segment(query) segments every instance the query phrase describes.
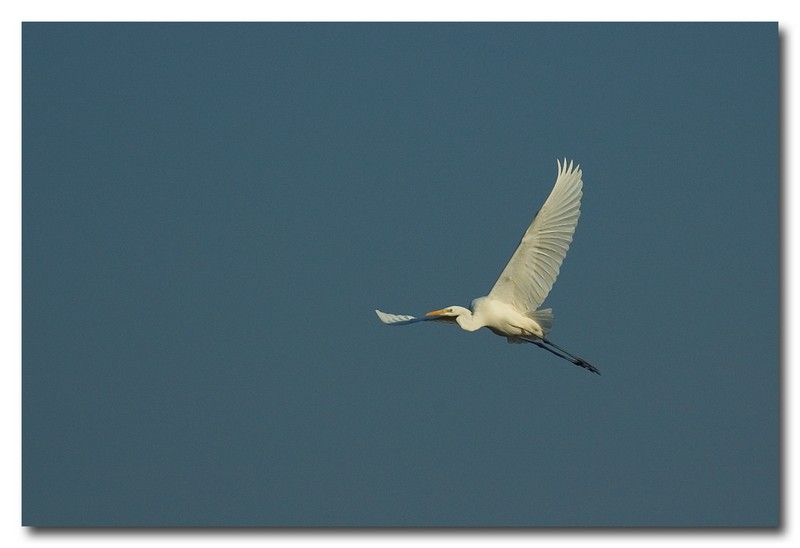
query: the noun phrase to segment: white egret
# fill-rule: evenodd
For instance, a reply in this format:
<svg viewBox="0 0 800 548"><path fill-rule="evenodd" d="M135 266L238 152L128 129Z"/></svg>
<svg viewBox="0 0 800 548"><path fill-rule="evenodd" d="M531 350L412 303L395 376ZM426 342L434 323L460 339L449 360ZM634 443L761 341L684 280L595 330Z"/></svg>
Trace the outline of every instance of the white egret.
<svg viewBox="0 0 800 548"><path fill-rule="evenodd" d="M424 317L390 314L375 310L382 323L393 325L403 325L423 321L440 321L457 323L463 330L472 331L485 327L500 336L506 337L509 343L531 343L592 372L600 374L597 368L553 343L547 337L552 325L553 314L551 309L538 309L549 293L558 275L572 239L580 214L580 202L582 195L582 170L565 159L563 164L557 161L558 175L552 191L524 234L519 245L488 295L473 300L470 308L452 306L429 312Z"/></svg>

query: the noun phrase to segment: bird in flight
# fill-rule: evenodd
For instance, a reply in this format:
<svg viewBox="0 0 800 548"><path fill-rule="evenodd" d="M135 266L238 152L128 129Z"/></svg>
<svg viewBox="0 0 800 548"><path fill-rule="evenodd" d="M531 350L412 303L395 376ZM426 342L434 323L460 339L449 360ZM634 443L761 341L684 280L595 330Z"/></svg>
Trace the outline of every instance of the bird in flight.
<svg viewBox="0 0 800 548"><path fill-rule="evenodd" d="M375 310L380 320L388 325L404 325L424 321L456 323L465 331L475 331L485 326L497 335L506 337L509 343L531 343L594 373L600 373L597 368L553 343L548 337L553 318L552 308L539 309L553 286L572 239L580 214L580 202L582 195L582 173L580 166L564 160L563 164L557 161L558 175L551 193L524 234L519 245L488 295L473 300L470 307L451 306L429 312L423 317L391 314Z"/></svg>

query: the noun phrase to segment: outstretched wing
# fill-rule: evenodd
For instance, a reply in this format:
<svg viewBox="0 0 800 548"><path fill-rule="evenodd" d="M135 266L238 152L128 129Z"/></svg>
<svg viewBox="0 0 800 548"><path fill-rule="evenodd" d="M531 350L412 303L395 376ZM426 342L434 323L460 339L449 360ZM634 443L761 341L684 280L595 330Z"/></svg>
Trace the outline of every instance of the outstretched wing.
<svg viewBox="0 0 800 548"><path fill-rule="evenodd" d="M381 321L388 325L405 325L418 322L428 321L445 322L456 323L455 317L435 316L416 317L408 315L399 315L386 313L376 309L375 311Z"/></svg>
<svg viewBox="0 0 800 548"><path fill-rule="evenodd" d="M574 166L571 160L568 166L565 158L563 165L558 161L558 176L553 189L522 238L521 242L487 297L511 304L521 312L534 311L542 304L550 291L559 273L561 265L570 245L580 214L580 202L582 195L582 173L579 166Z"/></svg>

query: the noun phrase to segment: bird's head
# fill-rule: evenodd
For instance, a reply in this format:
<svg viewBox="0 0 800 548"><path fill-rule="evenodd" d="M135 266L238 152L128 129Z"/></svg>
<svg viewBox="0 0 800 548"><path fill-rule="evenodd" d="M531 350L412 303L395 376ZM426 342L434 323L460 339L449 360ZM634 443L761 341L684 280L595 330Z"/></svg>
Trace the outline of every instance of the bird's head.
<svg viewBox="0 0 800 548"><path fill-rule="evenodd" d="M464 315L470 315L471 313L469 309L459 306L451 306L449 307L432 311L427 313L426 316L458 317Z"/></svg>

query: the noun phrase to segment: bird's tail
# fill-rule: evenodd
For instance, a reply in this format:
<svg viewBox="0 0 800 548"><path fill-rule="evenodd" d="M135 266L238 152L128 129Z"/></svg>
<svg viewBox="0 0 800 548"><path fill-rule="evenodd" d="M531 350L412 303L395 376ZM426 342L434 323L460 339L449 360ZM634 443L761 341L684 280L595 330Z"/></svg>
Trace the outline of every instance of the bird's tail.
<svg viewBox="0 0 800 548"><path fill-rule="evenodd" d="M526 314L529 318L535 321L541 328L545 336L549 333L552 327L553 317L552 309L548 308L529 312Z"/></svg>

